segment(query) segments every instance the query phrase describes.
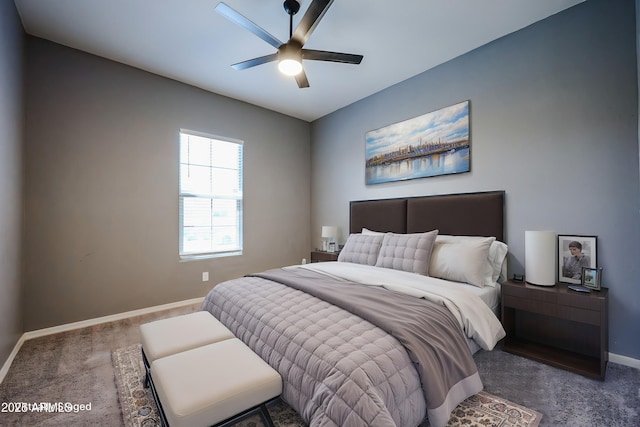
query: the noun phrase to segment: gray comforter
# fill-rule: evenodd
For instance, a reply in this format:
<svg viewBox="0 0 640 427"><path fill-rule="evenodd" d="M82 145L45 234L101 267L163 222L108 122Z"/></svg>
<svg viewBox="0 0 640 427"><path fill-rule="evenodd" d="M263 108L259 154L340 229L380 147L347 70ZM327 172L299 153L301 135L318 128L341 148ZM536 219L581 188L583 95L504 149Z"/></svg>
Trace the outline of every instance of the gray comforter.
<svg viewBox="0 0 640 427"><path fill-rule="evenodd" d="M273 270L256 276L233 280L219 284L205 298L203 307L218 318L282 375L284 384L282 397L312 426L416 426L428 415L433 426L445 425L451 411L461 400L479 391L482 387L474 364L455 318L445 309L429 302L388 291L336 280L312 271L295 271Z"/></svg>

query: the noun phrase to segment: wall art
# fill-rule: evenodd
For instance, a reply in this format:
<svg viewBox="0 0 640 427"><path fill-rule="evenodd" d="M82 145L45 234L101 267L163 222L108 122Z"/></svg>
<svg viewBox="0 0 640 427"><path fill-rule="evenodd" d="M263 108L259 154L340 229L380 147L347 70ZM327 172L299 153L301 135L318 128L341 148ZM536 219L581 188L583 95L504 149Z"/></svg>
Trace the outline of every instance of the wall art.
<svg viewBox="0 0 640 427"><path fill-rule="evenodd" d="M387 182L470 172L470 129L469 100L378 129L367 132L365 136L366 162L366 184L377 184Z"/></svg>

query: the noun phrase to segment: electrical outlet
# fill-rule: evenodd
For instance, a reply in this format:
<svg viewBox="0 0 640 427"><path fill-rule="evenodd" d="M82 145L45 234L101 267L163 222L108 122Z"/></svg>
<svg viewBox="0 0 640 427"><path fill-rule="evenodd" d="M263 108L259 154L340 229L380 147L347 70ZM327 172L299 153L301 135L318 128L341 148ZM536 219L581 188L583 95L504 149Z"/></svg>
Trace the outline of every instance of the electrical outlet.
<svg viewBox="0 0 640 427"><path fill-rule="evenodd" d="M202 275L202 281L204 282L209 281L209 272L203 272Z"/></svg>

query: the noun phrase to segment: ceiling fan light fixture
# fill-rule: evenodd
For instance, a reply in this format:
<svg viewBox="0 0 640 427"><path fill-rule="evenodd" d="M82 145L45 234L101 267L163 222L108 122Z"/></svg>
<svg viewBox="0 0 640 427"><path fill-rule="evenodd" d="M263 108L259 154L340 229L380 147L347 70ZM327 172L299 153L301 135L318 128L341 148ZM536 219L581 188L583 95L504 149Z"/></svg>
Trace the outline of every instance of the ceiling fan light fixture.
<svg viewBox="0 0 640 427"><path fill-rule="evenodd" d="M302 56L301 47L292 43L288 43L281 46L278 51L278 58L279 62L278 67L283 74L290 76L294 76L302 72Z"/></svg>
<svg viewBox="0 0 640 427"><path fill-rule="evenodd" d="M302 71L302 64L295 59L284 59L279 61L278 67L280 71L284 74L288 76L294 76L298 74Z"/></svg>

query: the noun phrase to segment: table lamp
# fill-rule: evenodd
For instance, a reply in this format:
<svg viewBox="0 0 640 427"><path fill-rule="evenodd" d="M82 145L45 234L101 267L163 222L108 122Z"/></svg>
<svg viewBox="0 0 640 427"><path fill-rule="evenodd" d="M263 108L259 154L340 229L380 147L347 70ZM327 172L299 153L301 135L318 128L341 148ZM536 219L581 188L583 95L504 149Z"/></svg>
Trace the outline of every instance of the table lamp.
<svg viewBox="0 0 640 427"><path fill-rule="evenodd" d="M322 226L322 250L324 251L335 252L335 247L337 235L337 226ZM330 244L333 243L333 245Z"/></svg>

